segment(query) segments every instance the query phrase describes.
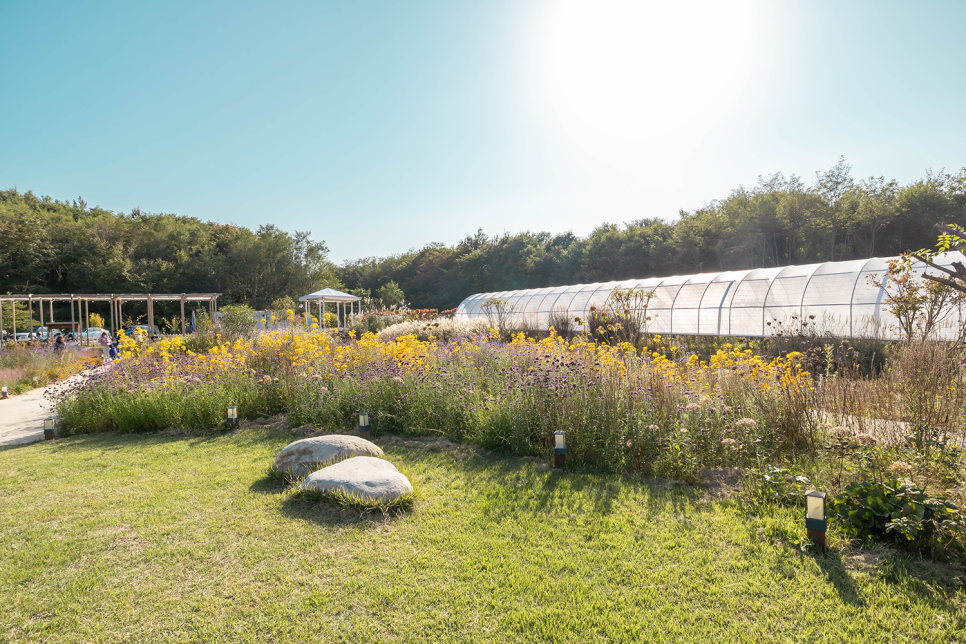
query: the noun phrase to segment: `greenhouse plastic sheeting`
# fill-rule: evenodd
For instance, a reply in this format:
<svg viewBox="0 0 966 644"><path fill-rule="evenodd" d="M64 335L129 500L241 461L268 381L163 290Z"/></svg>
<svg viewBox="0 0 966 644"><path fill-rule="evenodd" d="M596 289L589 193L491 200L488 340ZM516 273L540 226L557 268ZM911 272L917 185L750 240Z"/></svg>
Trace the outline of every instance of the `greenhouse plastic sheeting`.
<svg viewBox="0 0 966 644"><path fill-rule="evenodd" d="M898 257L861 260L689 275L476 294L465 299L456 310L456 318L487 318L485 303L492 299L504 300L510 311L509 317L515 323L548 329L552 312L585 319L593 306L603 308L614 288L642 290L651 294L647 304L648 332L660 334L737 336L767 336L805 331L842 337L861 337L898 338L897 321L885 304L888 263ZM935 338L956 338L965 316L960 307L949 311L935 332ZM966 257L957 251L938 255L934 263L947 267L954 262L966 262ZM912 269L920 280L925 267L919 264Z"/></svg>

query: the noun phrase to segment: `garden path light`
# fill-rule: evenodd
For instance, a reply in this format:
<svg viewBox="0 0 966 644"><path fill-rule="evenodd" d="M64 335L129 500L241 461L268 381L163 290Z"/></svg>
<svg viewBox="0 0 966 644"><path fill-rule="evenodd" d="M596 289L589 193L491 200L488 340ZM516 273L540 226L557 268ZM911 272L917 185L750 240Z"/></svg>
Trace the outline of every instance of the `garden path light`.
<svg viewBox="0 0 966 644"><path fill-rule="evenodd" d="M55 422L53 418L47 418L44 422L44 436L45 440L51 440L55 438Z"/></svg>
<svg viewBox="0 0 966 644"><path fill-rule="evenodd" d="M566 440L566 432L562 430L559 430L554 433L554 461L555 467L563 467L565 464L567 451Z"/></svg>
<svg viewBox="0 0 966 644"><path fill-rule="evenodd" d="M369 419L369 414L366 412L360 412L358 415L357 428L360 437L368 440L371 435L371 427Z"/></svg>
<svg viewBox="0 0 966 644"><path fill-rule="evenodd" d="M806 502L807 506L806 519L806 526L808 538L821 547L824 553L826 545L827 520L826 509L826 494L815 490L811 490L806 493Z"/></svg>
<svg viewBox="0 0 966 644"><path fill-rule="evenodd" d="M227 422L230 427L238 427L238 417L237 406L232 405L228 407L227 412Z"/></svg>

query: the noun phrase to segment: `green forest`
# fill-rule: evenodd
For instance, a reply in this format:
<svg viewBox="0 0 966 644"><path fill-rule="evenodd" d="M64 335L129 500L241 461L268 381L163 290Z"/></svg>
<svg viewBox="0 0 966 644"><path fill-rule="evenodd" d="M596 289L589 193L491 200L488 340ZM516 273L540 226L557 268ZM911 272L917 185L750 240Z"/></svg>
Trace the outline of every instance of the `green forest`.
<svg viewBox="0 0 966 644"><path fill-rule="evenodd" d="M489 237L481 230L452 246L438 243L388 257L355 259L337 266L328 259L329 248L304 232L289 233L269 224L255 230L171 214L117 213L87 205L83 200L61 201L11 189L0 193L0 291L24 293L221 292L220 304L242 303L261 309L280 296L297 296L326 286L374 295L394 281L414 308L451 308L472 293L677 274L889 256L935 244L934 223L966 224L966 167L955 174L927 172L924 177L907 185L883 178L854 179L849 164L842 158L829 171L818 172L810 185L781 173L760 177L757 186L735 188L729 196L694 211L681 211L673 222L656 216L619 224L601 223L586 238L569 233L525 232ZM587 217L606 222L607 213L587 213Z"/></svg>

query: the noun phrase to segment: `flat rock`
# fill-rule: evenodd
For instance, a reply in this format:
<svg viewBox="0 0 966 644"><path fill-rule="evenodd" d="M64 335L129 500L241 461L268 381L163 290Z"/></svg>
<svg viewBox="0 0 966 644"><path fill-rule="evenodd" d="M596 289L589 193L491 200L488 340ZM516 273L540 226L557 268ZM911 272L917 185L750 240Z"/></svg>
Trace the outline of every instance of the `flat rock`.
<svg viewBox="0 0 966 644"><path fill-rule="evenodd" d="M383 450L373 443L356 436L335 434L308 438L296 441L283 448L276 457L274 464L276 469L293 476L303 476L325 466L348 458L362 456L383 457Z"/></svg>
<svg viewBox="0 0 966 644"><path fill-rule="evenodd" d="M356 456L321 469L308 476L299 487L300 490L312 490L324 492L333 492L340 491L363 501L383 503L395 500L406 494L412 493L413 488L407 477L397 471L395 466L385 460L368 456Z"/></svg>

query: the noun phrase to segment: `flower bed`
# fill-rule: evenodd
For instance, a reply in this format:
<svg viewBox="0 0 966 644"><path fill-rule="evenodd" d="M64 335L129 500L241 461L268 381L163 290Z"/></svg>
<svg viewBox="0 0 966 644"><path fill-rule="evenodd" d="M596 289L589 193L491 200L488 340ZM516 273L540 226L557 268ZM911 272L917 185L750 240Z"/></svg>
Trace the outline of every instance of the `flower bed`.
<svg viewBox="0 0 966 644"><path fill-rule="evenodd" d="M719 351L707 363L683 352L679 358L655 354L638 356L629 345L605 346L579 340L568 342L555 335L538 342L519 335L507 344L491 333L451 342L421 341L409 334L387 343L368 333L359 340L340 341L325 333L269 332L253 339L218 345L201 354L188 351L179 337L148 345L125 339L126 358L105 372L92 375L56 400L65 433L151 431L173 426L204 431L220 424L229 404L237 405L242 418L286 412L298 423L315 423L331 429L349 430L358 411L369 411L374 433L438 434L520 454L549 455L553 431L567 431L568 463L694 480L699 468L733 463L761 450L782 449L800 443L810 423L804 398L811 386L795 355L768 361L747 351Z"/></svg>

